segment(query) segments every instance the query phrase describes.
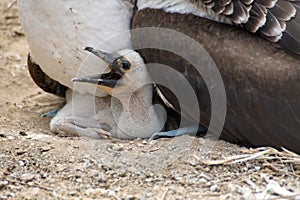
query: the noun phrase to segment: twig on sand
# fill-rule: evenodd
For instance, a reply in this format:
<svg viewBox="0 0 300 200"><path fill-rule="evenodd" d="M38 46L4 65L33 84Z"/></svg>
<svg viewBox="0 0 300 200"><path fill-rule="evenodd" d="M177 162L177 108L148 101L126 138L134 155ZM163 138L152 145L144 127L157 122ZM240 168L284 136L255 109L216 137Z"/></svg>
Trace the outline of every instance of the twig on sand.
<svg viewBox="0 0 300 200"><path fill-rule="evenodd" d="M207 165L229 165L233 164L247 161L252 160L279 160L283 163L291 163L300 164L300 155L298 155L290 151L283 148L283 151L279 151L273 148L269 147L262 147L264 148L250 149L244 154L225 157L220 160L204 160L200 161ZM194 157L200 160L195 154Z"/></svg>
<svg viewBox="0 0 300 200"><path fill-rule="evenodd" d="M161 200L164 200L166 197L167 192L169 191L169 186L164 192L162 196Z"/></svg>

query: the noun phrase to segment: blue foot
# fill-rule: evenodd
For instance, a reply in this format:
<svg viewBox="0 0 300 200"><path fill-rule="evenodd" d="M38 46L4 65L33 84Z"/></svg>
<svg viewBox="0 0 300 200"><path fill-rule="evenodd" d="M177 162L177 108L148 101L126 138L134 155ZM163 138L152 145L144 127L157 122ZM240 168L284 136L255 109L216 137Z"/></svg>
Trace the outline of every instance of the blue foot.
<svg viewBox="0 0 300 200"><path fill-rule="evenodd" d="M191 135L196 136L194 135L199 134L203 133L203 134L207 132L207 129L205 127L199 126L193 126L189 127L186 127L173 130L164 132L160 132L153 134L150 138L150 140L153 140L165 137L173 137L185 135Z"/></svg>
<svg viewBox="0 0 300 200"><path fill-rule="evenodd" d="M42 113L41 118L51 117L55 117L59 110L60 109L57 109L43 114Z"/></svg>

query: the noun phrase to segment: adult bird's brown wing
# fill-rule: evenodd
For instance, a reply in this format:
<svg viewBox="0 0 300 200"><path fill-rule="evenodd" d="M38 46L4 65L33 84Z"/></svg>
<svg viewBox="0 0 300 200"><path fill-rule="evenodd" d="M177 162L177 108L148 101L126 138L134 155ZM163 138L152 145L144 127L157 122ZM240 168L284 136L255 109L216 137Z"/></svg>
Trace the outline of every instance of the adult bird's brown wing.
<svg viewBox="0 0 300 200"><path fill-rule="evenodd" d="M253 146L272 146L277 148L284 147L294 151L300 154L300 60L286 53L280 45L265 40L247 32L240 28L215 22L192 15L172 14L159 10L145 9L136 12L132 22L132 28L151 27L159 27L168 28L179 31L191 37L202 45L214 60L222 76L225 86L227 98L227 114L222 138L231 142ZM186 78L194 89L199 100L199 107L201 111L201 123L208 126L211 116L209 94L201 75L194 70L190 63L171 53L157 49L140 49L139 52L147 63L162 63L174 68ZM168 101L183 115L191 120L197 120L190 117L186 110L181 110L174 95L161 86L161 91ZM132 34L133 46L139 49L141 41L150 41L154 43L160 42L160 38L153 37L151 34L139 35ZM163 43L178 43L176 39L170 37ZM188 51L193 55L193 48ZM167 80L169 75L163 74Z"/></svg>
<svg viewBox="0 0 300 200"><path fill-rule="evenodd" d="M54 94L61 97L65 97L65 93L67 89L67 87L62 85L58 82L52 79L42 71L39 65L35 63L29 53L27 59L27 64L29 72L32 78L37 85L46 92Z"/></svg>
<svg viewBox="0 0 300 200"><path fill-rule="evenodd" d="M300 55L300 0L188 0L199 6L204 4L207 8L211 8L217 15L222 15L231 20L233 24L239 25L245 28L252 33L259 33L263 37L272 42L279 42L287 49L295 54Z"/></svg>

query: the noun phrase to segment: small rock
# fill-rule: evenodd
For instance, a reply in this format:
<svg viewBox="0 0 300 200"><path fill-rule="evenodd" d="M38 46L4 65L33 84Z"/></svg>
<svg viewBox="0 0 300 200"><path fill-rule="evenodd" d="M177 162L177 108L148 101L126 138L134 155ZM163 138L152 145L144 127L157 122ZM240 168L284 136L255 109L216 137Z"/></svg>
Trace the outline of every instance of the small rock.
<svg viewBox="0 0 300 200"><path fill-rule="evenodd" d="M7 136L3 133L0 133L0 137L5 138Z"/></svg>
<svg viewBox="0 0 300 200"><path fill-rule="evenodd" d="M259 171L261 168L260 166L255 166L255 168L254 166L255 170Z"/></svg>
<svg viewBox="0 0 300 200"><path fill-rule="evenodd" d="M124 148L122 144L115 144L117 145L112 145L111 149L114 151L122 151Z"/></svg>
<svg viewBox="0 0 300 200"><path fill-rule="evenodd" d="M1 189L8 185L8 181L0 181L0 189Z"/></svg>
<svg viewBox="0 0 300 200"><path fill-rule="evenodd" d="M24 136L28 136L28 134L26 132L22 131L21 132L20 130L19 135Z"/></svg>
<svg viewBox="0 0 300 200"><path fill-rule="evenodd" d="M69 159L69 163L75 163L75 161L76 161L74 157L72 157Z"/></svg>
<svg viewBox="0 0 300 200"><path fill-rule="evenodd" d="M119 176L122 177L126 177L127 173L127 171L126 170L122 170L119 172Z"/></svg>
<svg viewBox="0 0 300 200"><path fill-rule="evenodd" d="M202 183L207 183L208 182L207 179L203 178L200 178L199 182Z"/></svg>
<svg viewBox="0 0 300 200"><path fill-rule="evenodd" d="M48 146L44 146L41 148L41 152L47 152L51 150L52 148L53 147L46 145Z"/></svg>
<svg viewBox="0 0 300 200"><path fill-rule="evenodd" d="M218 192L219 190L219 189L218 185L213 185L210 187L210 191L213 192Z"/></svg>
<svg viewBox="0 0 300 200"><path fill-rule="evenodd" d="M178 174L176 174L175 176L174 174L174 178L176 181L180 181L184 178Z"/></svg>
<svg viewBox="0 0 300 200"><path fill-rule="evenodd" d="M81 195L76 191L72 191L68 193L70 194L68 195L73 196L77 196L77 197Z"/></svg>
<svg viewBox="0 0 300 200"><path fill-rule="evenodd" d="M28 151L27 149L20 149L16 151L17 156L18 155L22 155Z"/></svg>
<svg viewBox="0 0 300 200"><path fill-rule="evenodd" d="M78 178L77 177L76 182L81 183L84 181L80 178Z"/></svg>
<svg viewBox="0 0 300 200"><path fill-rule="evenodd" d="M27 174L23 174L20 178L20 180L25 181L23 182L28 182L33 180L35 177L35 175L30 173L25 173Z"/></svg>
<svg viewBox="0 0 300 200"><path fill-rule="evenodd" d="M20 167L26 166L25 165L25 163L23 161L19 161L19 163Z"/></svg>
<svg viewBox="0 0 300 200"><path fill-rule="evenodd" d="M148 182L152 182L152 179L151 178L147 178L146 177L145 182L150 183Z"/></svg>
<svg viewBox="0 0 300 200"><path fill-rule="evenodd" d="M19 36L24 36L24 33L20 27L14 27L12 30L14 34L14 35Z"/></svg>
<svg viewBox="0 0 300 200"><path fill-rule="evenodd" d="M12 136L8 136L7 139L10 140L14 140L16 139Z"/></svg>
<svg viewBox="0 0 300 200"><path fill-rule="evenodd" d="M45 179L49 176L47 174L43 174L42 173L41 178Z"/></svg>
<svg viewBox="0 0 300 200"><path fill-rule="evenodd" d="M191 159L188 161L191 166L197 166L199 163L199 161L195 159Z"/></svg>

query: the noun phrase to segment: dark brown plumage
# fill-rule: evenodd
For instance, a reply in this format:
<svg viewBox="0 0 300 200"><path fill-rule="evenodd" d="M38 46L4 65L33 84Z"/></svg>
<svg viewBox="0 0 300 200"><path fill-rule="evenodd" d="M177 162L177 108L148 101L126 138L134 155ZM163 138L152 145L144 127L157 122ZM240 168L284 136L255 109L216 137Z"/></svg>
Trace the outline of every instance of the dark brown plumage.
<svg viewBox="0 0 300 200"><path fill-rule="evenodd" d="M231 20L235 24L244 27L250 32L259 34L266 39L273 42L279 42L288 50L297 55L300 55L300 2L299 0L189 0L195 4L205 4L207 8L211 8L216 14L225 16Z"/></svg>
<svg viewBox="0 0 300 200"><path fill-rule="evenodd" d="M35 63L30 55L31 54L28 54L27 61L28 69L31 76L35 83L42 89L46 92L54 94L61 97L65 97L65 93L67 89L68 88L62 85L58 82L52 79L48 76L41 70L40 66Z"/></svg>
<svg viewBox="0 0 300 200"><path fill-rule="evenodd" d="M182 32L191 37L202 45L215 61L224 81L227 97L227 115L222 138L228 141L249 146L272 146L277 148L284 147L294 151L300 154L300 60L286 53L278 44L270 42L249 33L240 28L215 22L192 15L172 14L159 10L145 9L137 12L132 21L132 28L149 27L157 27L168 28ZM182 73L194 89L200 103L199 107L201 111L201 123L207 126L211 118L210 101L207 87L201 77L193 67L179 56L156 49L139 49L139 53L144 57L146 63L161 63L169 66ZM132 35L134 47L138 49L147 43L159 43L162 39L149 34L141 36ZM165 89L161 87L163 94L182 115L194 120L187 111L179 107L174 96ZM163 42L177 43L176 39L166 36ZM169 74L161 74L167 81ZM193 54L194 50L190 49L189 53ZM194 55L195 59L200 55ZM184 46L189 47L189 43Z"/></svg>

